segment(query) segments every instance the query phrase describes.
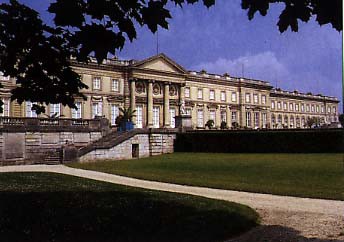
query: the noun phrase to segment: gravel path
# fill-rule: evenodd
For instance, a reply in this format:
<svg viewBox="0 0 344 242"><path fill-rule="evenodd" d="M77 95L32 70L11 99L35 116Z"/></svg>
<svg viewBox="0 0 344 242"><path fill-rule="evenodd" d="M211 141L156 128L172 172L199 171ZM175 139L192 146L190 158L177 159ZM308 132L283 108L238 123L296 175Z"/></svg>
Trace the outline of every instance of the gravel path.
<svg viewBox="0 0 344 242"><path fill-rule="evenodd" d="M142 180L104 173L94 171L82 170L68 167L61 165L34 165L32 166L12 166L0 167L0 172L52 172L70 175L134 187L189 194L235 202L247 205L257 210L262 219L262 225L256 228L240 237L229 241L247 242L262 241L308 241L320 242L331 241L344 241L344 201L338 201L318 199L301 198L243 192L180 185L149 181Z"/></svg>

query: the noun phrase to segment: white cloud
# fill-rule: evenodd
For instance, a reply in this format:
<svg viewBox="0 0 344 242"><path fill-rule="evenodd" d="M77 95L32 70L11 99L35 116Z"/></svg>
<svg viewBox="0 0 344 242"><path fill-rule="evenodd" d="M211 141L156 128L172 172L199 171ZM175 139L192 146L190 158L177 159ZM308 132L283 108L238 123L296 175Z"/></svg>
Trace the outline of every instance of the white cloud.
<svg viewBox="0 0 344 242"><path fill-rule="evenodd" d="M218 58L215 62L209 62L201 63L197 65L192 68L194 70L200 70L204 69L210 73L222 74L227 72L231 75L241 77L243 72L245 77L270 81L277 80L281 80L285 79L289 76L289 72L287 68L283 63L279 61L274 52L268 51L252 55L248 54L235 59Z"/></svg>

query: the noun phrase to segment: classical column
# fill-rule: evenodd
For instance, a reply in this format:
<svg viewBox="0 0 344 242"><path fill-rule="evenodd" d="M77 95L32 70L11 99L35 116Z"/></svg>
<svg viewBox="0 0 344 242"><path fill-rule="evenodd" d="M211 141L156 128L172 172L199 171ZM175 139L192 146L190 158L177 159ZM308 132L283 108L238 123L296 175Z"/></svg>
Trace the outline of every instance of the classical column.
<svg viewBox="0 0 344 242"><path fill-rule="evenodd" d="M153 85L152 81L150 81L148 82L147 99L147 124L148 128L151 128L153 125L153 93Z"/></svg>
<svg viewBox="0 0 344 242"><path fill-rule="evenodd" d="M216 114L215 119L215 123L216 121L215 125L214 123L215 127L220 127L221 125L221 121L222 123L221 118L221 109L220 105L218 105L216 110L215 111L215 116Z"/></svg>
<svg viewBox="0 0 344 242"><path fill-rule="evenodd" d="M170 108L169 101L169 84L166 83L164 86L164 120L163 118L164 122L164 127L170 127L170 123L169 106Z"/></svg>
<svg viewBox="0 0 344 242"><path fill-rule="evenodd" d="M227 106L226 109L226 120L228 128L231 128L232 127L231 114L231 110L229 106Z"/></svg>
<svg viewBox="0 0 344 242"><path fill-rule="evenodd" d="M180 88L180 95L179 93L180 97L180 101L184 100L185 98L185 85L182 84Z"/></svg>
<svg viewBox="0 0 344 242"><path fill-rule="evenodd" d="M131 80L130 87L130 107L132 111L136 109L135 91L135 80ZM133 123L136 124L136 117L135 115L132 119Z"/></svg>

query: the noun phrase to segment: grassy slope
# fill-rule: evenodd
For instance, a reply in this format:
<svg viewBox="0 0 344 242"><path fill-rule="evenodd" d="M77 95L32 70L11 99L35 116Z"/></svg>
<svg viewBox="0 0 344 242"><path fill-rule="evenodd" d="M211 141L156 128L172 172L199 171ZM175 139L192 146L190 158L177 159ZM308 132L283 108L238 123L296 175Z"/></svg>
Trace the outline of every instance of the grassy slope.
<svg viewBox="0 0 344 242"><path fill-rule="evenodd" d="M242 205L192 196L146 190L133 188L51 173L1 173L0 178L0 235L1 241L217 241L226 239L251 228L257 224L257 214L251 209Z"/></svg>
<svg viewBox="0 0 344 242"><path fill-rule="evenodd" d="M174 153L174 154L145 158L137 160L119 161L110 161L82 164L74 163L69 166L80 168L88 169L145 179L199 186L246 191L305 197L335 199L344 200L344 167L343 154L221 154L199 153Z"/></svg>

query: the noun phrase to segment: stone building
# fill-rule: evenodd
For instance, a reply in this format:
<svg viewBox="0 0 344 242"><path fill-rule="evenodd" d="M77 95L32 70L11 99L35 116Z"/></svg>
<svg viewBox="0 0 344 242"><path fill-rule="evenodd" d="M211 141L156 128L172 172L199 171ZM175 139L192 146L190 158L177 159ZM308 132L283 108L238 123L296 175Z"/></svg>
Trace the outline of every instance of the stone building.
<svg viewBox="0 0 344 242"><path fill-rule="evenodd" d="M317 117L324 124L329 124L337 121L338 115L338 99L334 97L285 91L273 88L268 82L243 78L232 77L227 74L221 75L209 74L204 71L198 72L188 71L165 55L160 54L141 61L110 59L106 60L99 66L95 61L85 65L72 60L74 70L81 75L83 82L90 87L82 92L88 97L87 101L77 100L76 104L78 111L58 104L52 104L48 106L46 112L51 115L56 113L66 118L84 118L88 119L98 116L106 116L114 126L120 107L130 107L136 111L135 128L156 127L175 127L175 117L179 114L179 106L182 100L185 104L185 110L187 114L191 115L193 128L203 128L208 120L214 120L215 126L219 128L223 120L230 128L234 122L243 127L254 128L304 128L308 117ZM9 101L9 91L14 85L14 81L2 76L3 88L0 92L1 97L5 104L3 116L22 117L34 117L38 116L31 110L32 103L28 102L21 104Z"/></svg>

